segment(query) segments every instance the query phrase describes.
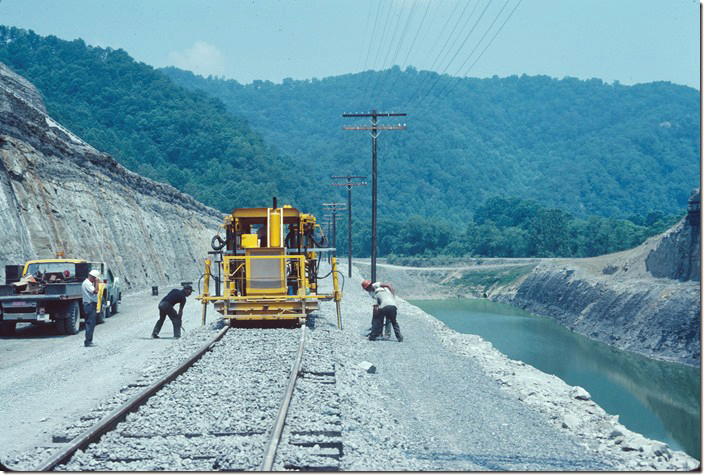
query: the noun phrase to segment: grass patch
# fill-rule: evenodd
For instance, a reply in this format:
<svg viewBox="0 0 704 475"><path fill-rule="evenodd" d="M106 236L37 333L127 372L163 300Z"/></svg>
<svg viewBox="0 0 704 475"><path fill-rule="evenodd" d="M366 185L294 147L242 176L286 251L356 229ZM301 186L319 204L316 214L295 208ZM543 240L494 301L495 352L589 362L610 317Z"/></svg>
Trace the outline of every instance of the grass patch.
<svg viewBox="0 0 704 475"><path fill-rule="evenodd" d="M470 262L476 261L476 259L464 257L455 257L443 256L429 257L407 256L400 256L390 255L385 258L387 263L394 265L416 267L457 266L466 265Z"/></svg>
<svg viewBox="0 0 704 475"><path fill-rule="evenodd" d="M531 272L537 264L530 264L506 268L469 271L466 272L460 277L448 284L455 286L470 287L478 287L483 286L485 290L495 285L503 286L507 285Z"/></svg>

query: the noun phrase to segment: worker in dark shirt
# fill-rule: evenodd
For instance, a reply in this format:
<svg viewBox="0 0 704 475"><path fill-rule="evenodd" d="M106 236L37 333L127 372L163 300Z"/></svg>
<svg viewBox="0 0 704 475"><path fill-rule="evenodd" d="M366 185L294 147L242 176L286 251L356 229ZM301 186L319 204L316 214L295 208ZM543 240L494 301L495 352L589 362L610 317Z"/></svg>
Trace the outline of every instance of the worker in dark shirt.
<svg viewBox="0 0 704 475"><path fill-rule="evenodd" d="M160 315L152 333L152 338L159 338L159 334L167 314L172 321L174 338L180 338L183 309L186 303L186 298L191 295L193 290L191 285L185 284L182 289L173 289L163 298L159 304L159 311ZM177 313L174 307L177 303L181 305Z"/></svg>
<svg viewBox="0 0 704 475"><path fill-rule="evenodd" d="M289 225L287 234L285 238L285 246L290 249L298 248L298 235L294 226L295 225Z"/></svg>

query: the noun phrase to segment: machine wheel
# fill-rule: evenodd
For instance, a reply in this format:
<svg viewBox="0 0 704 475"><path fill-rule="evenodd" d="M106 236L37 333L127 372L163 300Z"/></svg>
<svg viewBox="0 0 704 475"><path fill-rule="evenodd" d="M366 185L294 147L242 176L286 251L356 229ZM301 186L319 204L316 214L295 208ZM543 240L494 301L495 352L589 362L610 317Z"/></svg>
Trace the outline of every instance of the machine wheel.
<svg viewBox="0 0 704 475"><path fill-rule="evenodd" d="M0 323L0 333L4 336L10 336L14 335L16 328L16 322L9 322L3 321L1 322Z"/></svg>
<svg viewBox="0 0 704 475"><path fill-rule="evenodd" d="M63 323L63 333L69 335L74 335L78 333L80 328L80 307L78 301L72 301L69 305L65 315L66 318L62 318L59 322Z"/></svg>
<svg viewBox="0 0 704 475"><path fill-rule="evenodd" d="M113 315L117 313L118 313L119 305L117 298L112 304L111 307L111 314Z"/></svg>

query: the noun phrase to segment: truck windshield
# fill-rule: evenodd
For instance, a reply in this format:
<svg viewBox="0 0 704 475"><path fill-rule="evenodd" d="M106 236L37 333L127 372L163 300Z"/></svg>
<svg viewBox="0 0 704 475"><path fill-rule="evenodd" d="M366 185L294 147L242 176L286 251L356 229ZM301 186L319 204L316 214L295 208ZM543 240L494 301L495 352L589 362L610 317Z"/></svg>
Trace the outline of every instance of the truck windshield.
<svg viewBox="0 0 704 475"><path fill-rule="evenodd" d="M50 262L46 263L33 263L28 265L26 275L33 275L36 277L48 277L47 274L53 274L57 277L63 279L75 277L75 264L68 262Z"/></svg>

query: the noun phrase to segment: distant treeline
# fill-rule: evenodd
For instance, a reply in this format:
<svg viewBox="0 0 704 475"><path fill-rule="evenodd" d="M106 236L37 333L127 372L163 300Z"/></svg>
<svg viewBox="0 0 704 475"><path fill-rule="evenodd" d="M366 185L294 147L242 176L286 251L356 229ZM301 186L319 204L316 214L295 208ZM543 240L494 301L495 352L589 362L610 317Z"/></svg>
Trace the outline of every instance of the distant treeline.
<svg viewBox="0 0 704 475"><path fill-rule="evenodd" d="M494 197L485 201L476 211L473 219L452 221L449 217L429 217L413 216L406 220L379 219L377 240L379 257L405 256L426 257L448 256L461 257L588 257L634 248L649 237L665 231L684 215L665 215L659 211L652 211L645 214L634 214L627 219L599 217L577 218L563 210L543 206L534 201L511 197ZM371 224L367 221L356 220L353 224L353 257L370 257L370 234ZM347 255L347 222L342 220L337 228L337 245L340 255Z"/></svg>
<svg viewBox="0 0 704 475"><path fill-rule="evenodd" d="M372 71L311 80L284 79L280 85L265 80L243 85L233 80L205 78L172 68L162 70L177 83L220 99L229 111L244 118L273 145L300 164L315 164L313 172L329 202L347 199L345 189L326 190L332 174L371 175L371 146L368 133L341 130L343 125L365 124L365 120L341 117L343 112L378 110L408 113L397 120L407 123L408 130L382 133L378 142L379 193L379 215L406 219L413 215L469 219L481 203L493 196L518 196L569 212L583 218L593 215L625 218L635 213L659 210L670 215L685 207L691 190L698 186L700 171L700 93L696 89L663 81L629 86L598 80L525 75L487 78L457 78L433 72L394 68L383 71ZM356 212L365 218L370 212L369 188L354 190ZM365 88L378 83L373 101ZM429 97L423 98L431 83L436 85ZM438 91L453 87L453 93L445 96ZM433 106L425 111L422 105L433 99ZM392 118L380 120L387 125L398 121Z"/></svg>

